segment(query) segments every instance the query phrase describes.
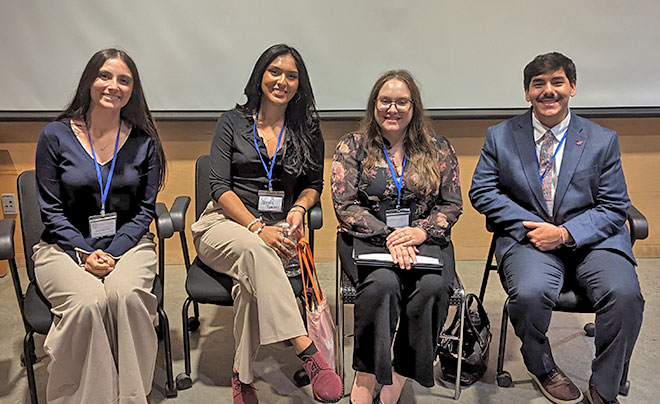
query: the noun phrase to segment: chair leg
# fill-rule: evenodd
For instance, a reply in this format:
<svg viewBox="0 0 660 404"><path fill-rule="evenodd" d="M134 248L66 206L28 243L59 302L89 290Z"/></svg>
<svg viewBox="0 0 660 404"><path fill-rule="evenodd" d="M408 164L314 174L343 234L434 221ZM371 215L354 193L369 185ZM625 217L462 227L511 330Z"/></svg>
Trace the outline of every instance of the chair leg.
<svg viewBox="0 0 660 404"><path fill-rule="evenodd" d="M336 363L336 367L337 373L341 379L344 390L346 385L345 380L345 355L344 357L345 349L345 325L344 304L342 300L342 296L340 294L336 301L337 307L337 342Z"/></svg>
<svg viewBox="0 0 660 404"><path fill-rule="evenodd" d="M628 380L628 376L629 366L630 362L629 361L625 363L624 367L621 381L619 387L619 394L623 396L627 396L629 392L630 386L630 381Z"/></svg>
<svg viewBox="0 0 660 404"><path fill-rule="evenodd" d="M336 371L342 382L342 386L345 386L344 377L344 310L342 298L341 275L340 263L338 254L336 254L335 265L336 280L335 287L336 285L335 302L335 321L336 325L335 340L335 357Z"/></svg>
<svg viewBox="0 0 660 404"><path fill-rule="evenodd" d="M345 393L346 389L346 384L344 370L344 303L342 291L342 284L341 263L338 252L339 248L337 243L337 246L335 256L335 322L337 326L335 329L335 369L341 381L342 387L345 390L341 393Z"/></svg>
<svg viewBox="0 0 660 404"><path fill-rule="evenodd" d="M590 337L594 337L595 333L595 324L592 322L588 323L584 325L583 329L585 332L586 336Z"/></svg>
<svg viewBox="0 0 660 404"><path fill-rule="evenodd" d="M495 249L495 239L493 238L490 245L487 260L485 266L484 274L481 285L479 295L479 299L483 304L484 300L485 294L490 271L494 269L493 262L494 255Z"/></svg>
<svg viewBox="0 0 660 404"><path fill-rule="evenodd" d="M193 301L193 305L194 317L197 322L199 322L199 306L197 302L195 301Z"/></svg>
<svg viewBox="0 0 660 404"><path fill-rule="evenodd" d="M292 377L295 384L299 387L303 387L309 385L311 381L305 369L301 367L293 373ZM304 309L304 298L302 294L298 298L298 300L303 307L303 309L301 312L301 316L305 329L307 329L307 323L306 312ZM306 285L303 285L302 293L305 293Z"/></svg>
<svg viewBox="0 0 660 404"><path fill-rule="evenodd" d="M462 368L463 350L464 334L464 321L466 309L466 300L467 299L463 298L459 307L458 308L460 316L458 348L457 359L456 373L455 390L454 399L457 400L459 399L461 391L460 381L460 377Z"/></svg>
<svg viewBox="0 0 660 404"><path fill-rule="evenodd" d="M188 312L190 303L194 301L188 296L183 305L182 310L183 341L184 343L184 354L185 372L177 375L176 380L176 385L178 390L184 390L192 387L192 380L190 376L191 372L190 344L190 340L188 322Z"/></svg>
<svg viewBox="0 0 660 404"><path fill-rule="evenodd" d="M159 323L159 327L161 330L165 353L166 385L166 398L177 397L177 389L173 379L172 362L172 355L169 328L169 320L162 306L158 306Z"/></svg>
<svg viewBox="0 0 660 404"><path fill-rule="evenodd" d="M31 402L33 404L38 404L38 400L36 388L36 382L33 368L35 355L34 350L35 352L34 341L33 337L34 331L31 330L26 333L23 344L24 352L23 352L26 371Z"/></svg>
<svg viewBox="0 0 660 404"><path fill-rule="evenodd" d="M503 370L503 366L505 353L507 331L508 325L508 308L509 298L507 297L503 308L501 328L498 354L497 371L497 383L499 387L511 387L513 384L511 376L509 372Z"/></svg>

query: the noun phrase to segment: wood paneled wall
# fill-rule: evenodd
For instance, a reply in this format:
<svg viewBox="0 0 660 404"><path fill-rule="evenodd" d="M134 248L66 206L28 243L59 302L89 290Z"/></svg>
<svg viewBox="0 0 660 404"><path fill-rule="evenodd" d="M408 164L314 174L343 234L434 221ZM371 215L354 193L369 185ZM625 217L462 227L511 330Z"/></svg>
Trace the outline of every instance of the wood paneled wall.
<svg viewBox="0 0 660 404"><path fill-rule="evenodd" d="M649 239L636 243L635 252L638 257L660 257L660 232L655 224L660 222L660 206L657 202L660 198L660 118L612 118L594 120L600 124L619 131L623 165L632 202L648 217L650 230ZM438 120L433 123L437 133L447 136L453 144L458 155L463 189L464 212L452 233L458 260L485 259L490 239L489 234L485 230L483 217L472 208L467 196L472 174L478 159L486 128L498 122L497 120ZM194 195L193 173L195 160L200 155L208 152L215 122L176 122L158 122L169 164L166 186L159 196L159 200L169 206L177 195ZM34 168L34 152L39 132L44 123L38 122L0 122L0 193L16 193L16 176L22 171ZM325 121L322 125L325 142L325 170L326 190L321 197L324 211L324 226L316 235L316 258L321 261L334 261L335 232L337 224L332 207L328 185L330 164L336 143L342 136L357 127L357 121ZM183 263L178 238L167 242L167 263ZM23 257L20 231L17 225L16 239L18 263L23 264ZM191 204L188 214L188 226L193 220L194 210Z"/></svg>

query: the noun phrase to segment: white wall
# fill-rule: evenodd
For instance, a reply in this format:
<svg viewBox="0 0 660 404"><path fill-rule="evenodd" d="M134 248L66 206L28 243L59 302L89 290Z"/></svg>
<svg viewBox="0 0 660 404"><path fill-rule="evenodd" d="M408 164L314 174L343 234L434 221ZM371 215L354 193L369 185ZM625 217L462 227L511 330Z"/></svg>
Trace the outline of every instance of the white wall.
<svg viewBox="0 0 660 404"><path fill-rule="evenodd" d="M286 42L298 48L307 63L320 110L363 109L371 86L379 74L391 68L408 68L421 83L426 109L525 107L522 91L522 69L536 54L557 50L574 59L578 69L578 94L570 105L583 107L660 106L660 3L656 0L558 0L552 1L402 0L392 1L330 0L251 1L97 0L0 0L0 110L61 110L71 96L86 61L98 49L117 45L130 53L137 62L152 110L224 110L243 100L242 90L258 54L273 43Z"/></svg>

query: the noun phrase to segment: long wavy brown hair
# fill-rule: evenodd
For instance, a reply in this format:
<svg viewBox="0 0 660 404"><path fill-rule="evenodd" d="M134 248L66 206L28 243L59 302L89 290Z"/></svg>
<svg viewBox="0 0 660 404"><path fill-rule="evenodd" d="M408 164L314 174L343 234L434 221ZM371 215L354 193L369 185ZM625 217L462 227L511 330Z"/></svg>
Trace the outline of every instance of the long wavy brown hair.
<svg viewBox="0 0 660 404"><path fill-rule="evenodd" d="M415 171L419 174L411 188L425 195L429 195L437 192L441 183L441 175L438 165L439 156L438 147L431 131L429 121L425 116L419 88L410 72L406 70L392 70L383 74L375 83L371 91L364 116L361 122L359 130L364 139L363 144L366 156L363 166L363 175L373 168L378 162L384 159L382 130L375 119L375 105L378 94L383 85L390 80L395 79L406 84L411 94L413 113L412 118L407 128L404 139L405 153L409 167L414 167Z"/></svg>

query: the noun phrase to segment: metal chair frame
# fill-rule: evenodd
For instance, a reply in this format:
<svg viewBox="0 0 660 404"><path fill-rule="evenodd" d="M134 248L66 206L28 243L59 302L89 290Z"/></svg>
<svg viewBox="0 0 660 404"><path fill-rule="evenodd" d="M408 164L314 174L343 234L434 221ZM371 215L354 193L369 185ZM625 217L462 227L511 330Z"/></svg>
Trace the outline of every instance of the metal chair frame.
<svg viewBox="0 0 660 404"><path fill-rule="evenodd" d="M593 307L586 296L571 287L572 283L570 281L563 286L558 302L552 311L582 313L594 313ZM511 374L503 369L506 345L507 331L509 319L508 311L509 296L503 306L498 353L497 372L496 380L499 387L510 387L514 385ZM630 232L631 243L634 244L636 240L646 239L648 235L648 221L641 212L631 205L627 213L627 219ZM498 272L502 286L506 289L506 281L495 260L495 252L496 234L493 234L485 266L479 297L483 302L490 271ZM629 362L625 364L624 371L619 387L619 394L627 396L630 388L630 383L627 378L629 367ZM589 323L584 326L585 335L593 338L595 327L593 323ZM492 232L491 226L487 223L487 231Z"/></svg>
<svg viewBox="0 0 660 404"><path fill-rule="evenodd" d="M346 273L344 268L341 264L341 260L339 255L340 245L340 232L337 232L336 247L336 294L335 305L336 337L336 369L338 374L342 380L344 387L345 371L344 351L345 345L344 339L355 336L352 334L345 334L344 321L345 323L344 308L344 304L354 304L356 296L356 285ZM461 392L460 377L462 363L463 347L464 316L466 307L465 290L457 273L452 286L453 292L449 302L449 306L455 306L460 313L459 332L458 337L444 333L446 330L440 333L438 340L438 346L443 339L458 340L457 373L454 390L454 399L458 400Z"/></svg>
<svg viewBox="0 0 660 404"><path fill-rule="evenodd" d="M15 219L3 219L0 223L0 259L8 261L16 295L26 333L23 342L23 352L20 362L25 366L31 403L38 404L38 399L33 365L37 360L35 353L34 334L47 334L52 320L51 308L50 304L40 291L34 278L34 264L31 259L33 246L39 241L44 227L41 218L36 192L36 171L30 170L19 174L17 181L19 210L21 221L22 238L28 278L28 285L25 291L22 287L15 258L14 236L15 228ZM158 272L152 292L158 297L158 313L159 321L156 329L159 339L163 339L165 348L165 364L167 380L165 388L167 397L174 397L178 394L174 384L172 369L172 360L168 318L163 308L164 262L164 240L173 235L173 227L165 205L158 203L156 207L156 224L158 243Z"/></svg>

